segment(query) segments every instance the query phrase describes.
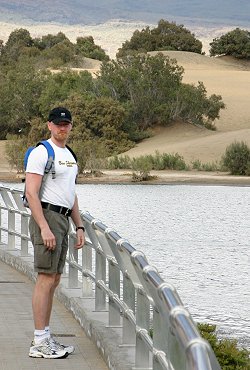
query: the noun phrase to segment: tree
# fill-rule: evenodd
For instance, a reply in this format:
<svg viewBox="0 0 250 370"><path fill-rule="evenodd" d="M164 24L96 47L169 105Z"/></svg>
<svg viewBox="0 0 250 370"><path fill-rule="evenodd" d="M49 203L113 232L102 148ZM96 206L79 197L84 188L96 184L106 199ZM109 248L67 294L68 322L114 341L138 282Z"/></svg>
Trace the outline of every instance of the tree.
<svg viewBox="0 0 250 370"><path fill-rule="evenodd" d="M77 37L76 42L75 50L77 55L81 55L90 58L100 60L100 61L109 60L109 58L106 54L105 52L100 46L96 45L92 36L89 36L85 37Z"/></svg>
<svg viewBox="0 0 250 370"><path fill-rule="evenodd" d="M49 48L47 48L44 52L45 57L51 60L56 60L58 65L60 66L74 60L75 53L74 52L74 45L67 39L57 43Z"/></svg>
<svg viewBox="0 0 250 370"><path fill-rule="evenodd" d="M147 27L141 31L136 30L133 34L130 41L126 41L119 50L117 54L117 59L129 54L134 54L134 52L142 52L170 50L195 52L201 54L202 50L202 43L188 30L182 25L178 25L174 22L169 22L165 20L161 19L158 23L157 27L151 30Z"/></svg>
<svg viewBox="0 0 250 370"><path fill-rule="evenodd" d="M42 74L36 72L34 67L27 58L17 63L13 69L9 69L2 81L0 92L0 115L1 135L1 139L5 138L7 133L17 134L21 132L27 134L29 130L31 119L35 116L39 115L39 104L38 100L43 88L43 81Z"/></svg>
<svg viewBox="0 0 250 370"><path fill-rule="evenodd" d="M213 42L209 44L211 45L210 52L210 56L223 55L230 55L237 58L250 59L250 32L246 30L242 30L238 28L225 34L218 38L213 39Z"/></svg>
<svg viewBox="0 0 250 370"><path fill-rule="evenodd" d="M202 125L213 122L219 115L219 110L225 107L222 98L218 95L213 95L207 98L206 89L201 82L197 87L181 83L184 70L172 59L159 53L155 56L143 55L128 56L122 59L102 64L98 81L102 94L109 96L121 102L128 112L128 117L126 121L127 130L130 134L130 128L136 123L138 128L144 130L156 124L162 124L166 125L175 120L179 119L193 123L198 123Z"/></svg>
<svg viewBox="0 0 250 370"><path fill-rule="evenodd" d="M73 94L81 94L86 100L88 95L95 96L94 92L95 88L93 79L90 73L86 71L83 71L78 74L69 70L62 71L64 72L54 74L46 72L45 77L44 85L39 98L39 108L43 115L47 115L48 107L52 107L57 104L69 98Z"/></svg>
<svg viewBox="0 0 250 370"><path fill-rule="evenodd" d="M126 117L126 112L123 106L119 102L112 99L113 98L101 97L91 98L87 99L80 95L72 94L67 100L63 102L72 112L74 119L74 129L71 134L70 138L70 142L79 142L83 143L92 140L97 141L100 145L105 147L107 156L115 153L119 153L133 146L132 142L129 141L128 136L123 129L123 123Z"/></svg>
<svg viewBox="0 0 250 370"><path fill-rule="evenodd" d="M33 45L33 41L28 30L22 28L12 31L4 47L0 48L2 49L1 56L1 61L6 64L8 63L12 64L17 61L22 52L23 48L32 46Z"/></svg>
<svg viewBox="0 0 250 370"><path fill-rule="evenodd" d="M65 41L69 41L69 40L64 33L60 32L55 35L50 34L42 36L41 38L35 38L33 41L35 46L41 50L49 49L58 44Z"/></svg>
<svg viewBox="0 0 250 370"><path fill-rule="evenodd" d="M198 82L197 86L189 84L182 84L176 96L175 104L172 104L172 108L171 115L174 119L180 119L184 121L194 123L199 125L203 125L208 128L212 129L216 128L213 125L214 120L219 118L219 114L220 110L225 108L225 104L224 104L220 95L213 94L209 97L207 97L207 92L205 87L202 82Z"/></svg>

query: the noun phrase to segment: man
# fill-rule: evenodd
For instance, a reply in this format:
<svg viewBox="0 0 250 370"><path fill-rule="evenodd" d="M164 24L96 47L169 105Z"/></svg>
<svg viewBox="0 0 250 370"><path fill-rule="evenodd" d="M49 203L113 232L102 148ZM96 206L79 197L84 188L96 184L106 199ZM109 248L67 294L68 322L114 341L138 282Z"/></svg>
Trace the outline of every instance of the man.
<svg viewBox="0 0 250 370"><path fill-rule="evenodd" d="M58 107L51 110L47 124L51 134L49 141L55 151L55 179L50 173L42 184L44 169L48 159L48 153L44 146L40 145L33 149L29 156L26 171L26 195L31 212L31 217L29 227L32 243L34 247L34 269L38 273L32 299L32 304L35 330L29 353L29 357L62 358L75 351L73 346L66 346L57 342L50 334L49 325L52 307L54 292L59 283L64 266L68 247L68 239L69 217L70 215L76 227L76 249L82 248L85 242L84 229L79 213L78 202L75 192L75 182L77 174L77 164L73 155L65 146L72 127L72 119L71 114L66 108Z"/></svg>

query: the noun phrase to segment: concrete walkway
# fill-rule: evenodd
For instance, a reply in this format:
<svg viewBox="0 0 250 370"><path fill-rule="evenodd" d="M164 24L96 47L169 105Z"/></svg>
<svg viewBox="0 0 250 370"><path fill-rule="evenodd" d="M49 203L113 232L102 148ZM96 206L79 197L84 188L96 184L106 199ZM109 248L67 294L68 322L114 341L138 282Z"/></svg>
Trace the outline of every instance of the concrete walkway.
<svg viewBox="0 0 250 370"><path fill-rule="evenodd" d="M70 344L74 345L76 349L74 353L65 359L59 359L55 360L47 359L38 359L30 358L28 354L30 343L33 338L33 323L31 301L33 287L33 283L24 275L12 268L0 260L0 370L51 370L55 369L80 370L108 370L108 369L95 346L86 336L83 330L77 322L61 303L55 299L53 309L51 321L51 330L54 335L58 335L58 340L66 344Z"/></svg>

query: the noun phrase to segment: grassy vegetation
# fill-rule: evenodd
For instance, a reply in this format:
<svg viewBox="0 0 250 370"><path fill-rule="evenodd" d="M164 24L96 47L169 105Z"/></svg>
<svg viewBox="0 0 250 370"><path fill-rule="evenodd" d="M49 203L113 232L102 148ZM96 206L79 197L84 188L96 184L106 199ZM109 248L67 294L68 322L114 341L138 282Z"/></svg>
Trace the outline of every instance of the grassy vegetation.
<svg viewBox="0 0 250 370"><path fill-rule="evenodd" d="M137 157L132 158L126 155L116 156L112 157L107 161L105 165L107 169L131 169L139 171L140 170L145 170L149 171L154 170L178 170L185 171L189 170L208 171L222 171L223 169L222 165L218 162L213 162L203 163L199 160L192 161L191 164L187 164L182 156L177 153L173 154L169 153L164 153L160 154L157 150L154 155L145 155Z"/></svg>
<svg viewBox="0 0 250 370"><path fill-rule="evenodd" d="M207 324L202 323L198 323L198 328L201 335L204 339L208 341L210 345L213 350L222 370L250 370L250 352L243 348L239 348L236 340L228 339L218 339L216 335L216 325ZM151 328L149 333L152 338L153 336L153 331Z"/></svg>
<svg viewBox="0 0 250 370"><path fill-rule="evenodd" d="M236 340L226 339L218 339L216 335L216 326L209 324L198 324L198 328L203 338L207 340L210 344L221 366L222 370L250 370L250 352L245 349L239 348Z"/></svg>
<svg viewBox="0 0 250 370"><path fill-rule="evenodd" d="M182 156L177 153L173 154L166 153L160 154L157 150L154 155L147 155L136 157L131 158L127 155L115 156L109 159L107 163L107 169L125 169L142 170L146 169L147 171L156 170L164 170L168 169L173 170L189 170L190 168L185 162Z"/></svg>

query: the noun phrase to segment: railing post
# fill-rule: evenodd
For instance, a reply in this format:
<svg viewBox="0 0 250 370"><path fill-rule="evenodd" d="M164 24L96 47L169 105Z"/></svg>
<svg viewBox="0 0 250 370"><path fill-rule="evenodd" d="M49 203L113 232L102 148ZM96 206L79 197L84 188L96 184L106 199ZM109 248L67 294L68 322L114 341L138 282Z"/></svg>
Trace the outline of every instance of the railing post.
<svg viewBox="0 0 250 370"><path fill-rule="evenodd" d="M68 287L71 288L77 288L78 286L78 270L74 266L69 263L69 272ZM75 240L75 234L74 236L72 232L69 235L69 248L70 260L72 260L76 262L77 264L78 260L78 249L76 249L74 248Z"/></svg>
<svg viewBox="0 0 250 370"><path fill-rule="evenodd" d="M14 236L15 228L15 211L11 209L9 209L8 212L8 247L11 249L15 249L15 234Z"/></svg>
<svg viewBox="0 0 250 370"><path fill-rule="evenodd" d="M109 260L109 286L110 290L120 298L120 271L118 267L116 266L112 260ZM120 314L120 310L114 302L110 296L109 299L109 326L120 326L120 322L121 318Z"/></svg>
<svg viewBox="0 0 250 370"><path fill-rule="evenodd" d="M136 319L136 323L137 327L141 328L149 333L150 325L150 306L148 298L145 292L138 288L137 292L137 296ZM136 349L135 364L135 368L150 369L149 362L149 350L145 342L143 341L139 332L136 336Z"/></svg>
<svg viewBox="0 0 250 370"><path fill-rule="evenodd" d="M163 344L163 343L166 344L166 341L163 340L165 339L162 334L163 333L162 326L163 322L162 324L160 313L154 308L153 313L153 346L158 349L156 350L161 350L165 352L166 354L166 348L162 348L166 346L164 345ZM153 370L162 370L162 367L158 360L157 362L157 358L154 353L153 356Z"/></svg>
<svg viewBox="0 0 250 370"><path fill-rule="evenodd" d="M123 299L125 303L132 312L135 313L135 288L129 276L125 273L124 272L123 279ZM123 320L123 326L122 341L122 345L135 345L135 329L126 315L124 313Z"/></svg>
<svg viewBox="0 0 250 370"><path fill-rule="evenodd" d="M29 219L27 214L22 213L21 216L21 255L26 256L24 255L28 255L28 239L29 229L28 225L29 223Z"/></svg>
<svg viewBox="0 0 250 370"><path fill-rule="evenodd" d="M134 312L135 312L135 288L129 276L125 273L123 275L123 300L128 307Z"/></svg>
<svg viewBox="0 0 250 370"><path fill-rule="evenodd" d="M15 247L15 236L13 232L15 231L15 207L12 200L9 195L8 191L10 190L11 192L11 189L5 188L1 188L1 195L4 202L8 210L8 222L7 226L8 230L8 247L9 245L10 249L14 249Z"/></svg>
<svg viewBox="0 0 250 370"><path fill-rule="evenodd" d="M85 244L82 250L82 271L86 270L92 273L92 250L91 245L90 247L88 243ZM84 275L84 273L82 273L82 295L85 297L93 297L93 290L92 283L87 276Z"/></svg>
<svg viewBox="0 0 250 370"><path fill-rule="evenodd" d="M102 252L99 248L97 248L96 253L96 263L95 290L95 310L98 311L102 311L106 310L106 295L104 291L98 285L98 281L102 281L106 284L106 259Z"/></svg>

